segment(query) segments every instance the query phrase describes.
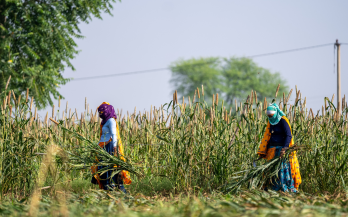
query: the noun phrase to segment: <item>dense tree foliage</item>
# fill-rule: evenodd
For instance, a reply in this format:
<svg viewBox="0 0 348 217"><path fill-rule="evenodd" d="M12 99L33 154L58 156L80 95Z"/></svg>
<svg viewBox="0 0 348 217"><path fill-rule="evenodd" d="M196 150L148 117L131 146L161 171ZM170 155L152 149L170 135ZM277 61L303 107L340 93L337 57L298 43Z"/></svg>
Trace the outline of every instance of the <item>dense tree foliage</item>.
<svg viewBox="0 0 348 217"><path fill-rule="evenodd" d="M234 99L239 101L245 99L252 89L257 92L258 99L261 100L265 97L274 97L274 93L279 83L280 85L280 93L289 91L285 80L282 79L279 73L271 73L270 70L260 67L250 59L246 58L221 58L209 57L211 58L206 58L183 60L176 61L171 65L172 75L171 82L180 95L187 96L192 96L194 93L196 88L204 85L205 96L210 97L216 93L222 93L222 99L224 99L226 104L231 105Z"/></svg>
<svg viewBox="0 0 348 217"><path fill-rule="evenodd" d="M70 80L63 77L62 73L66 67L74 68L70 61L78 53L75 39L82 38L78 24L82 22L88 23L94 17L101 18L101 14L104 12L111 14L112 4L116 0L90 0L86 1L76 0L62 0L58 1L52 0L0 0L0 91L3 91L7 80L10 75L12 76L10 87L16 94L22 94L28 87L30 90L30 96L34 96L36 106L42 108L52 103L52 96L57 99L60 94L58 91L59 86L65 84Z"/></svg>

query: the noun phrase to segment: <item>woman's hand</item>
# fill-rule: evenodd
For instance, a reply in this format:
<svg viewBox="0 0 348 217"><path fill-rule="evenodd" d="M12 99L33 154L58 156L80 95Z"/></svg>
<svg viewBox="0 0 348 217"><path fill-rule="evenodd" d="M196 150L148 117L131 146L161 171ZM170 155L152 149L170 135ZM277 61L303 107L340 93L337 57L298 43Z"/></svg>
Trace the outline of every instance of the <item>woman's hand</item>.
<svg viewBox="0 0 348 217"><path fill-rule="evenodd" d="M266 158L266 154L260 154L260 156L259 154L260 158Z"/></svg>
<svg viewBox="0 0 348 217"><path fill-rule="evenodd" d="M280 158L282 158L285 154L285 153L288 148L282 148L281 152L280 153Z"/></svg>

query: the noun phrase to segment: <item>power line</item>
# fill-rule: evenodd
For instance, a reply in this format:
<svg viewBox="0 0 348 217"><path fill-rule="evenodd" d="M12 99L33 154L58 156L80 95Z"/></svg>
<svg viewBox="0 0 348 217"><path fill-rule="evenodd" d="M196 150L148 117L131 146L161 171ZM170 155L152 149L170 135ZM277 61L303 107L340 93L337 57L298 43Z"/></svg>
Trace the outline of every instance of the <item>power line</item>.
<svg viewBox="0 0 348 217"><path fill-rule="evenodd" d="M117 73L105 75L94 76L88 77L75 78L71 81L78 81L94 79L112 77L121 76L137 74L153 72L172 69L169 67L164 67L166 68L161 68L145 70L135 71L121 73ZM242 57L237 58L235 59L250 58L255 58L259 57L275 55L287 53L300 51L304 50L313 49L321 47L329 46L330 45L335 45L332 43L329 43L320 45L313 46L300 48L288 50L281 51L268 53L255 55ZM203 65L213 63L211 62L204 62L206 63L189 64L193 66L199 65ZM342 43L340 44L344 44L346 43Z"/></svg>
<svg viewBox="0 0 348 217"><path fill-rule="evenodd" d="M142 70L138 71L128 72L113 74L104 75L88 77L76 78L75 77L72 81L88 80L93 79L102 78L111 77L127 75L137 74L144 73L159 71L170 69L171 68L165 67L167 68L161 68L146 70Z"/></svg>
<svg viewBox="0 0 348 217"><path fill-rule="evenodd" d="M306 47L295 49L281 51L269 53L256 55L250 56L245 57L247 58L252 58L266 56L281 54L286 53L299 51L311 49L322 47L328 46L330 45L334 45L333 43L330 43L326 44L318 45L314 46Z"/></svg>

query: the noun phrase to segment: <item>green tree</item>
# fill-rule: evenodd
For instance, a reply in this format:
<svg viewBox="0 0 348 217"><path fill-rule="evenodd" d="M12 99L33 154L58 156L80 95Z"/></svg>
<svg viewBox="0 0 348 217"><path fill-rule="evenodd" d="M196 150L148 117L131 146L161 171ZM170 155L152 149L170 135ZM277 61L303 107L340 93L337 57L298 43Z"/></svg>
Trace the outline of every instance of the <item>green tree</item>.
<svg viewBox="0 0 348 217"><path fill-rule="evenodd" d="M224 59L224 64L222 72L223 80L222 86L224 87L223 92L225 95L225 100L227 104L232 104L233 99L241 100L246 99L247 96L250 95L251 90L257 91L258 100L262 100L264 97L273 99L275 92L279 83L280 85L279 93L288 93L288 86L286 85L286 81L282 79L279 73L271 73L270 70L260 67L252 60L247 58L230 58L228 59Z"/></svg>
<svg viewBox="0 0 348 217"><path fill-rule="evenodd" d="M83 23L87 23L94 17L101 18L101 14L104 12L111 14L112 4L116 0L90 0L86 1L76 0L63 0L59 1L53 0L0 0L0 92L2 92L9 76L12 76L9 89L13 89L16 94L22 94L29 87L31 96L35 97L35 103L38 108L43 108L49 104L53 104L51 96L56 99L61 96L57 89L62 85L66 84L70 80L63 77L62 73L66 67L74 68L70 61L78 53L77 49L77 45L74 40L82 37L78 24Z"/></svg>
<svg viewBox="0 0 348 217"><path fill-rule="evenodd" d="M211 96L220 90L221 80L221 69L220 67L221 63L219 58L207 58L193 59L195 58L187 60L180 60L176 62L171 65L172 77L170 81L179 94L183 96L193 95L196 89L202 85L204 85L204 89L205 95Z"/></svg>
<svg viewBox="0 0 348 217"><path fill-rule="evenodd" d="M240 101L245 100L252 90L257 91L258 100L262 100L264 97L273 99L278 85L280 83L280 88L279 93L288 93L288 87L285 80L281 78L280 73L273 73L269 70L258 66L253 60L246 58L224 58L224 59L210 57L212 58L206 58L183 60L176 61L171 65L172 77L171 82L180 95L186 96L193 95L196 88L204 84L205 95L209 98L216 93L220 93L220 98L224 99L226 105L232 105L234 100Z"/></svg>

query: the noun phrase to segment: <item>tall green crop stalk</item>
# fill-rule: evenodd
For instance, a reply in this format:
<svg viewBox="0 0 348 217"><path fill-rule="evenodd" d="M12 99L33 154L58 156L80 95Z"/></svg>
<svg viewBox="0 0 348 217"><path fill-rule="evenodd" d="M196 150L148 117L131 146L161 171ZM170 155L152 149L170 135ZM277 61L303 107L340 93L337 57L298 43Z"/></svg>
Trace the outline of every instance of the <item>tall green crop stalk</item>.
<svg viewBox="0 0 348 217"><path fill-rule="evenodd" d="M207 191L213 190L223 185L233 177L233 173L247 169L251 167L267 124L267 117L263 114L266 102L256 102L254 96L250 102L226 108L223 102L219 102L217 96L210 105L197 92L197 96L192 100L179 103L176 94L170 103L156 108L152 106L148 112L129 113L122 116L122 111L117 113L121 136L125 149L126 159L146 176L165 176L171 181L177 191L196 189ZM44 118L39 118L29 100L18 100L20 96L13 96L7 92L0 95L2 101L0 119L1 128L0 137L0 190L2 195L8 194L19 195L30 194L33 188L42 156L46 151L46 147L53 142L76 156L87 148L86 144L77 137L52 124L48 119L48 115ZM295 103L290 106L284 94L281 104L291 123L295 143L304 147L298 153L303 183L299 189L308 192L332 192L346 188L345 183L348 183L348 169L347 108L343 107L343 112L337 119L336 110L332 103L327 99L322 112L317 115L306 108L305 102L297 90ZM82 116L69 112L68 108L61 112L58 104L54 119L58 121L67 129L78 133L93 143L97 144L99 137L100 121L96 115L89 111L84 111ZM72 169L64 160L56 164L55 174L48 178L46 185L53 186L63 180L71 180L81 175ZM82 175L88 179L92 176L88 169L83 169ZM133 177L134 182L138 182L138 177ZM245 112L241 106L246 106Z"/></svg>
<svg viewBox="0 0 348 217"><path fill-rule="evenodd" d="M14 196L24 195L29 192L33 185L33 181L40 157L35 152L41 150L43 144L39 142L31 132L34 131L36 127L34 124L32 127L32 131L27 131L26 127L30 119L22 119L23 115L27 110L26 105L21 104L16 108L16 112L11 116L9 115L10 111L9 107L1 111L0 118L1 129L0 138L0 151L1 155L0 164L0 190L2 198L6 194L10 193Z"/></svg>

